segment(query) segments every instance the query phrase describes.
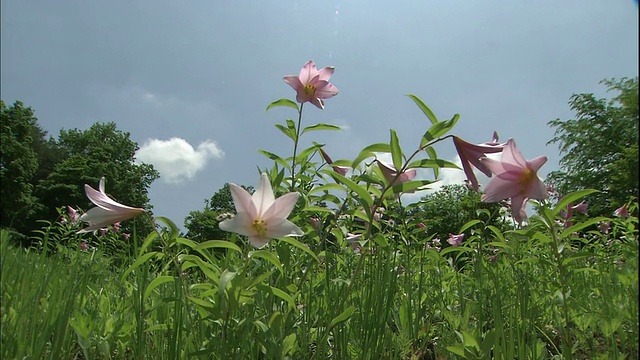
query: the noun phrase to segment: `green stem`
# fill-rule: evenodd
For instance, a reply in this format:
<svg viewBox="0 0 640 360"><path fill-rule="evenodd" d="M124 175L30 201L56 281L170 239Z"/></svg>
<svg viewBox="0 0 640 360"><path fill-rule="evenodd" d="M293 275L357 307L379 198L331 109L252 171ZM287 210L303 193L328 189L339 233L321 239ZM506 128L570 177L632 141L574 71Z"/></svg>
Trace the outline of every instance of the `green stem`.
<svg viewBox="0 0 640 360"><path fill-rule="evenodd" d="M291 186L290 190L291 192L295 191L295 171L297 152L298 144L300 136L300 132L302 116L303 107L304 103L300 104L298 120L296 130L296 135L294 141L294 146L292 162L291 173Z"/></svg>

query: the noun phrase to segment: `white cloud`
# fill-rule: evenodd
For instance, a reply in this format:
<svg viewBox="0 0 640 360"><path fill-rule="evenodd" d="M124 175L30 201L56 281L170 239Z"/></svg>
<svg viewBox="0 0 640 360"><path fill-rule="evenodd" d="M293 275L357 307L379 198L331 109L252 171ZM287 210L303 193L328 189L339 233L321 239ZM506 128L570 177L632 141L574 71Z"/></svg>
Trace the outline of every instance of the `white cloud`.
<svg viewBox="0 0 640 360"><path fill-rule="evenodd" d="M156 170L160 172L161 178L165 183L173 184L180 183L187 180L191 180L198 172L204 168L209 160L221 158L224 156L224 152L218 147L214 141L207 140L199 144L195 150L185 139L174 137L168 140L152 139L148 139L145 143L136 153L137 162L152 164Z"/></svg>

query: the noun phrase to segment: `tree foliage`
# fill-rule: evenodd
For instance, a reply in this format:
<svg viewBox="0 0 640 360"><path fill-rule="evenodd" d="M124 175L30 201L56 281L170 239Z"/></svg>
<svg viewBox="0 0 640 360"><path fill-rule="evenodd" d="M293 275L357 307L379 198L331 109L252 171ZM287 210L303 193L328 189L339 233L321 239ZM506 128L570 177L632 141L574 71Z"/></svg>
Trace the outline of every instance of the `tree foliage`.
<svg viewBox="0 0 640 360"><path fill-rule="evenodd" d="M550 173L548 179L562 195L579 189L592 188L601 191L586 198L590 215L611 216L615 209L638 195L638 77L631 79L624 78L618 81L614 79L601 81L609 90L619 93L610 100L597 98L592 94L573 94L569 102L571 109L577 113L575 119L562 120L558 118L547 123L556 129L555 135L547 144L558 144L562 158L560 162L561 170Z"/></svg>
<svg viewBox="0 0 640 360"><path fill-rule="evenodd" d="M86 210L94 206L85 196L84 183L97 188L101 176L105 176L107 193L116 200L125 204L150 210L148 191L150 184L160 176L151 164L135 164L135 153L138 149L138 144L131 140L129 133L118 130L115 123L95 123L87 130L61 130L57 140L52 137L47 138L47 132L40 128L32 108L25 108L20 101L8 109L2 101L2 153L1 157L2 179L2 227L10 227L26 235L39 227L38 220L56 221L59 207L68 205ZM148 233L153 226L146 218L136 219L136 229L140 235ZM132 225L124 225L123 231L132 231Z"/></svg>
<svg viewBox="0 0 640 360"><path fill-rule="evenodd" d="M469 221L475 219L479 219L486 221L487 225L493 225L504 230L512 228L513 223L506 219L500 212L502 205L496 203L490 204L481 202L481 195L472 189L465 185L445 185L438 191L423 197L421 201L422 205L412 212L413 216L420 219L427 229L427 234L432 235L436 238L439 238L443 241L449 237L449 234L458 234L463 225ZM490 217L478 213L483 209L487 209L491 215Z"/></svg>
<svg viewBox="0 0 640 360"><path fill-rule="evenodd" d="M221 221L225 219L224 213L233 214L235 209L228 182L223 187L219 190L209 199L205 201L205 208L201 211L199 210L191 211L185 219L185 226L188 231L185 237L198 241L222 239L226 238L226 232L220 229L218 225ZM252 186L246 187L242 187L251 193L254 190Z"/></svg>
<svg viewBox="0 0 640 360"><path fill-rule="evenodd" d="M0 133L0 172L1 188L0 193L1 209L1 226L20 228L25 226L25 220L33 215L38 202L33 193L34 187L31 181L38 169L38 159L37 154L33 147L33 139L34 131L37 127L37 120L32 109L24 106L17 100L12 107L7 108L4 101L0 101L0 112L1 116Z"/></svg>

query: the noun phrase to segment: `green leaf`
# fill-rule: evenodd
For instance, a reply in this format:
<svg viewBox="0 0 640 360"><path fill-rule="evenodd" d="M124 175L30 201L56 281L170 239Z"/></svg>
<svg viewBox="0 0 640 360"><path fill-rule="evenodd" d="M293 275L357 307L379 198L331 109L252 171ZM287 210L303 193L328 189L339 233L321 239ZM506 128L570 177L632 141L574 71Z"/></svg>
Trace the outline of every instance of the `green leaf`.
<svg viewBox="0 0 640 360"><path fill-rule="evenodd" d="M422 160L417 160L410 163L406 168L435 168L433 169L442 168L448 168L461 169L459 166L452 162L446 160L438 159L420 159Z"/></svg>
<svg viewBox="0 0 640 360"><path fill-rule="evenodd" d="M423 136L421 143L422 146L424 146L434 139L438 138L446 133L453 128L453 127L457 122L459 118L459 114L455 114L453 118L446 121L442 121L432 125Z"/></svg>
<svg viewBox="0 0 640 360"><path fill-rule="evenodd" d="M394 194L406 193L417 190L426 190L422 187L432 184L436 181L424 180L414 180L394 185L391 189Z"/></svg>
<svg viewBox="0 0 640 360"><path fill-rule="evenodd" d="M279 156L273 153L263 150L258 150L258 152L264 155L270 159L275 161L280 164L284 167L290 170L290 166L288 162Z"/></svg>
<svg viewBox="0 0 640 360"><path fill-rule="evenodd" d="M265 111L267 111L274 107L278 107L283 106L291 107L299 111L299 108L297 103L291 100L284 98L283 98L273 102L268 105Z"/></svg>
<svg viewBox="0 0 640 360"><path fill-rule="evenodd" d="M438 160L436 151L435 150L433 147L429 146L430 147L426 147L425 150L431 160ZM436 180L439 176L439 171L440 167L439 166L435 166L434 168L433 166L434 178L436 178ZM423 145L425 144L421 144L421 147L425 146Z"/></svg>
<svg viewBox="0 0 640 360"><path fill-rule="evenodd" d="M178 227L177 227L173 221L168 218L162 216L159 216L155 217L155 220L159 221L165 224L169 230L170 232L170 239L174 240L178 237L179 231Z"/></svg>
<svg viewBox="0 0 640 360"><path fill-rule="evenodd" d="M462 233L471 227L476 225L480 223L482 223L482 221L475 219L476 220L471 220L462 226L459 232L460 233Z"/></svg>
<svg viewBox="0 0 640 360"><path fill-rule="evenodd" d="M242 253L242 250L236 245L235 244L228 241L220 240L211 240L200 243L196 246L194 250L200 250L214 248L223 248L237 251L238 252Z"/></svg>
<svg viewBox="0 0 640 360"><path fill-rule="evenodd" d="M295 129L293 129L293 130L281 124L275 124L276 127L288 137L292 139L294 141L296 141L296 134L297 136Z"/></svg>
<svg viewBox="0 0 640 360"><path fill-rule="evenodd" d="M379 233L374 236L373 241L379 246L383 248L384 248L388 247L389 243L388 242L384 235L383 235Z"/></svg>
<svg viewBox="0 0 640 360"><path fill-rule="evenodd" d="M555 207L551 212L554 217L561 212L559 211L566 210L570 203L574 202L583 197L600 191L593 189L585 189L583 190L579 190L566 195L561 198L558 202Z"/></svg>
<svg viewBox="0 0 640 360"><path fill-rule="evenodd" d="M390 153L391 151L389 144L385 143L377 143L368 146L363 149L356 158L350 166L355 169L363 160L369 157L375 157L375 152Z"/></svg>
<svg viewBox="0 0 640 360"><path fill-rule="evenodd" d="M345 185L351 190L357 194L356 198L365 209L366 212L368 208L369 210L373 204L373 200L371 196L367 190L348 178L334 172L330 174L336 182L339 182Z"/></svg>
<svg viewBox="0 0 640 360"><path fill-rule="evenodd" d="M564 238L587 227L603 222L610 221L611 219L604 217L598 217L596 218L592 218L586 221L577 223L577 224L571 226L563 231L560 238Z"/></svg>
<svg viewBox="0 0 640 360"><path fill-rule="evenodd" d="M320 124L316 124L305 127L302 131L303 135L306 132L312 131L325 130L342 130L342 128L336 125L327 124L323 123L318 123Z"/></svg>
<svg viewBox="0 0 640 360"><path fill-rule="evenodd" d="M402 165L403 156L402 152L397 134L393 129L390 129L390 147L392 158L393 164L396 169L401 169L403 164Z"/></svg>
<svg viewBox="0 0 640 360"><path fill-rule="evenodd" d="M122 278L121 276L122 281L134 270L144 263L152 257L160 254L157 252L149 252L137 258L135 262L123 273Z"/></svg>
<svg viewBox="0 0 640 360"><path fill-rule="evenodd" d="M580 252L573 254L565 259L563 260L562 265L566 265L576 260L588 257L596 256L594 255L596 254L586 251L582 252Z"/></svg>
<svg viewBox="0 0 640 360"><path fill-rule="evenodd" d="M143 299L147 299L150 293L156 288L162 284L173 281L175 277L164 275L163 276L159 276L149 283L144 293Z"/></svg>
<svg viewBox="0 0 640 360"><path fill-rule="evenodd" d="M355 310L354 306L350 306L340 314L330 321L329 329L332 329L337 325L348 320L353 314Z"/></svg>
<svg viewBox="0 0 640 360"><path fill-rule="evenodd" d="M439 122L439 121L435 115L432 111L421 99L416 96L412 94L407 94L407 95L420 109L427 117L431 122L433 124L435 124Z"/></svg>
<svg viewBox="0 0 640 360"><path fill-rule="evenodd" d="M279 273L283 273L283 269L282 265L280 261L275 254L269 251L263 250L253 250L255 251L250 251L248 255L250 259L251 258L261 258L270 262L281 272Z"/></svg>
<svg viewBox="0 0 640 360"><path fill-rule="evenodd" d="M284 242L293 246L297 248L310 255L317 262L319 262L319 260L315 253L312 251L306 246L297 240L293 238L289 237L285 237L280 239L281 242Z"/></svg>
<svg viewBox="0 0 640 360"><path fill-rule="evenodd" d="M296 308L296 305L294 299L288 294L282 290L278 288L271 286L270 287L271 291L273 295L278 297L287 302L292 310Z"/></svg>
<svg viewBox="0 0 640 360"><path fill-rule="evenodd" d="M220 276L218 283L218 296L221 297L223 296L226 289L228 285L231 281L237 274L236 272L230 271L226 269L225 269L221 275Z"/></svg>

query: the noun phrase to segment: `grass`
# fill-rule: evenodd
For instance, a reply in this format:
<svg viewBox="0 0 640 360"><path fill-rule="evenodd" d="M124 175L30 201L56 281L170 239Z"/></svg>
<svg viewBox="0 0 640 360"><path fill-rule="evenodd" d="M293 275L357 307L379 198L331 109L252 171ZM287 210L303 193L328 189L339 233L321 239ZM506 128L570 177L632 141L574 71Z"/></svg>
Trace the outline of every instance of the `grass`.
<svg viewBox="0 0 640 360"><path fill-rule="evenodd" d="M9 232L2 230L2 358L9 359L389 359L633 359L638 357L638 262L637 219L615 222L616 236L594 233L558 239L562 252L532 232L536 227L489 238L479 223L475 235L459 247L449 247L439 251L424 245L430 240L382 244L383 239L365 245L360 253L353 252L344 239L338 238L334 248L321 244L308 248L295 240L273 241L268 248L257 250L235 246L235 234L227 241L212 241L199 244L178 236L174 225L165 218L157 233L133 243L140 245L131 256L116 259L96 248L83 251L71 241L61 241L56 251L44 250L56 231L54 223L42 236L43 246L27 249L14 246ZM388 241L407 235L401 225L394 234L383 237Z"/></svg>

